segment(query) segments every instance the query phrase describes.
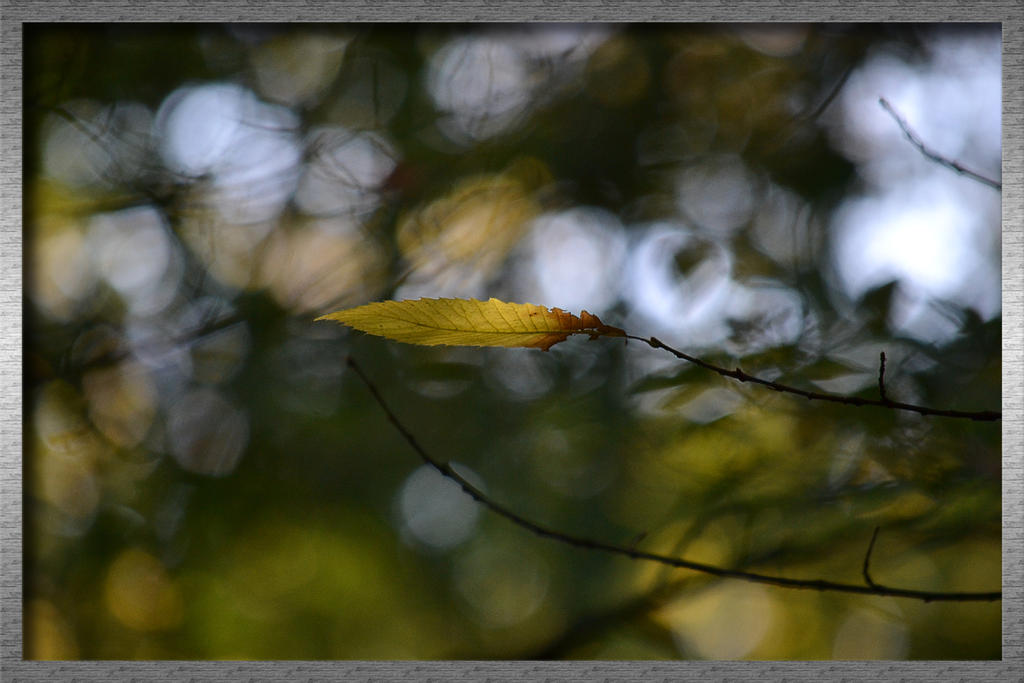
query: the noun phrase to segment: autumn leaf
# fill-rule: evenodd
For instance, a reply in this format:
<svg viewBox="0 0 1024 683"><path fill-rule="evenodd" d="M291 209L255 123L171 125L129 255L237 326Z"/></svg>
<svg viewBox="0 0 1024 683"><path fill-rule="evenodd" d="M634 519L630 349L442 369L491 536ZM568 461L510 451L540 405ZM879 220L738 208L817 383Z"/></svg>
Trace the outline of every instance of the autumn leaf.
<svg viewBox="0 0 1024 683"><path fill-rule="evenodd" d="M494 298L487 300L441 298L377 302L324 315L316 320L333 320L367 333L411 344L430 345L527 347L546 349L575 333L589 334L592 339L601 336L626 336L623 330L603 324L598 317L584 311L578 316L556 308L552 309L532 304L506 303Z"/></svg>

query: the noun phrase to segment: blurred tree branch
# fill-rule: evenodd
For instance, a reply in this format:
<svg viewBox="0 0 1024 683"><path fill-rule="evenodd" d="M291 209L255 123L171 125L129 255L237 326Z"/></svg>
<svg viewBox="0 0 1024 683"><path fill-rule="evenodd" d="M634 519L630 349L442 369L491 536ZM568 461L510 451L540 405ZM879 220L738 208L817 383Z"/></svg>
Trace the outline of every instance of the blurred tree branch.
<svg viewBox="0 0 1024 683"><path fill-rule="evenodd" d="M458 485L473 499L494 513L539 536L552 539L572 546L624 556L637 560L646 560L677 568L686 569L723 578L735 579L787 588L864 594L914 599L926 602L938 601L953 602L980 601L996 601L1001 599L1001 591L981 592L952 592L926 591L891 587L876 583L869 585L850 584L820 579L794 579L731 569L617 545L598 540L581 537L550 528L526 518L493 500L459 474L448 464L430 455L390 409L376 387L350 355L346 362L366 386L391 423L424 462Z"/></svg>
<svg viewBox="0 0 1024 683"><path fill-rule="evenodd" d="M564 658L575 649L595 640L608 631L625 623L646 617L678 595L681 590L693 584L693 577L685 577L681 579L661 582L645 592L606 610L581 616L555 638L530 653L519 655L518 659L556 660Z"/></svg>

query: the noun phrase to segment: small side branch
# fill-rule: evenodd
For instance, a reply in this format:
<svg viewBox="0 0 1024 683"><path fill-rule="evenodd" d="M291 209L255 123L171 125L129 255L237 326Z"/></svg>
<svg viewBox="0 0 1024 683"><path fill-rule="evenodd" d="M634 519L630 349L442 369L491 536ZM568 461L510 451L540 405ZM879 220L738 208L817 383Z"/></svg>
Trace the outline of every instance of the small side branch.
<svg viewBox="0 0 1024 683"><path fill-rule="evenodd" d="M813 580L792 579L730 569L640 550L573 535L549 528L526 518L493 500L452 469L448 464L430 455L390 409L375 386L352 358L348 356L347 364L366 386L391 423L424 462L460 486L469 496L492 512L533 533L572 546L628 557L635 560L646 560L677 568L690 570L723 578L735 579L787 588L889 596L928 601L997 601L1001 599L1001 591L987 592L937 592L843 583L817 579Z"/></svg>
<svg viewBox="0 0 1024 683"><path fill-rule="evenodd" d="M883 350L880 354L880 361L878 381L879 394L882 401L889 403L885 387L884 379L886 363L886 356Z"/></svg>
<svg viewBox="0 0 1024 683"><path fill-rule="evenodd" d="M864 558L862 569L862 574L866 584L872 588L876 588L879 586L873 580L870 575L870 560L875 543L881 527L875 527Z"/></svg>
<svg viewBox="0 0 1024 683"><path fill-rule="evenodd" d="M654 348L666 350L681 359L718 374L741 382L757 384L778 392L800 396L810 400L817 400L855 406L871 406L913 412L923 415L952 418L968 419L976 421L999 421L1002 414L998 411L966 411L931 408L902 402L892 401L887 398L873 399L843 396L806 390L753 376L746 373L738 367L732 370L721 367L674 349L654 337L646 338L626 334L627 338L643 342Z"/></svg>
<svg viewBox="0 0 1024 683"><path fill-rule="evenodd" d="M893 118L901 129L904 135L919 151L925 157L947 168L997 190L1001 191L1001 182L995 180L967 168L957 161L949 159L928 148L915 132L911 129L907 123L884 97L880 97L878 102Z"/></svg>

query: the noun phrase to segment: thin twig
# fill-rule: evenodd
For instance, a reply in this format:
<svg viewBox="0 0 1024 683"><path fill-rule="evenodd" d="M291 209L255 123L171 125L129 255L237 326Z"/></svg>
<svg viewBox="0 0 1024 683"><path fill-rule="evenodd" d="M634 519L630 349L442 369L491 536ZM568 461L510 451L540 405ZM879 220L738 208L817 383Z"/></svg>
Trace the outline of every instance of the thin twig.
<svg viewBox="0 0 1024 683"><path fill-rule="evenodd" d="M388 406L375 386L351 357L347 357L347 364L367 387L392 424L424 462L457 484L473 499L494 513L539 536L548 538L573 546L629 557L635 560L647 560L677 568L687 569L724 578L730 578L794 589L829 591L899 597L926 601L996 601L1001 599L1001 592L937 592L895 588L879 585L873 587L818 579L808 580L779 577L726 568L658 554L573 535L552 529L525 518L493 500L452 469L450 465L431 456L419 443L415 437L398 419Z"/></svg>
<svg viewBox="0 0 1024 683"><path fill-rule="evenodd" d="M968 419L978 421L997 421L1001 419L1001 413L997 411L967 411L939 409L883 399L872 399L844 396L806 390L753 376L746 373L739 368L730 370L689 355L670 347L654 337L647 338L630 335L624 335L628 338L643 342L654 348L666 350L679 358L721 375L738 381L759 384L778 392L796 395L812 400L831 402L854 406L870 406L914 412L924 415L942 417Z"/></svg>
<svg viewBox="0 0 1024 683"><path fill-rule="evenodd" d="M967 168L957 161L951 160L928 148L907 123L884 97L879 97L879 103L895 120L908 140L927 158L962 175L969 177L981 183L1001 191L1001 182L995 180Z"/></svg>
<svg viewBox="0 0 1024 683"><path fill-rule="evenodd" d="M886 361L886 356L883 350L880 354L880 363L878 381L879 393L881 400L887 403L889 402L886 392L884 380Z"/></svg>
<svg viewBox="0 0 1024 683"><path fill-rule="evenodd" d="M862 574L867 585L872 588L876 588L879 586L871 579L869 568L871 555L880 529L881 528L876 526L874 530L865 555L862 568Z"/></svg>

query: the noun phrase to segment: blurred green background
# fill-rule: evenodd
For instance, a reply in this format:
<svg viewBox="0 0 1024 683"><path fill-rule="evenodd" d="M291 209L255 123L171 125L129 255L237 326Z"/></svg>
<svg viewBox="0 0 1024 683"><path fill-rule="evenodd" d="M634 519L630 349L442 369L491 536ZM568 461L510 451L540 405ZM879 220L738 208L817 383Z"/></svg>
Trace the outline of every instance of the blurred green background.
<svg viewBox="0 0 1024 683"><path fill-rule="evenodd" d="M1000 603L944 603L784 589L716 578L579 549L530 534L485 511L416 457L344 362L351 353L425 448L522 516L562 531L726 567L785 576L857 583L872 530L881 527L871 566L877 582L922 591L989 591L1000 587L1000 425L811 402L722 379L639 343L574 338L551 349L419 348L373 338L314 317L374 300L450 296L527 302L598 314L604 322L757 375L816 391L877 397L878 352L886 351L889 397L939 408L998 409L1000 400L1000 193L924 158L878 102L884 96L929 147L997 180L1000 166L1000 34L998 25L27 25L25 34L26 346L25 657L43 659L971 659L1000 657Z"/></svg>

